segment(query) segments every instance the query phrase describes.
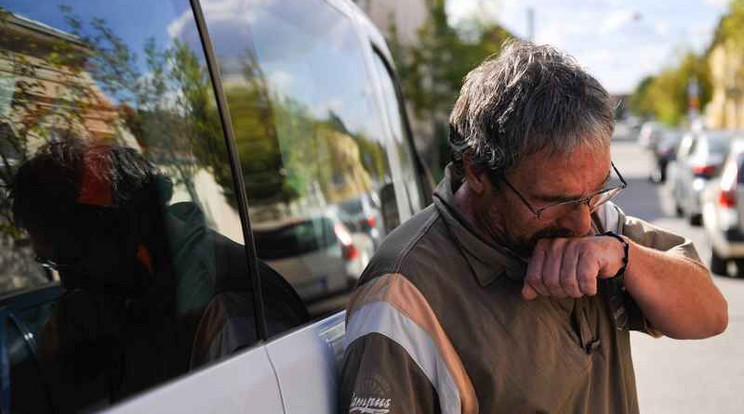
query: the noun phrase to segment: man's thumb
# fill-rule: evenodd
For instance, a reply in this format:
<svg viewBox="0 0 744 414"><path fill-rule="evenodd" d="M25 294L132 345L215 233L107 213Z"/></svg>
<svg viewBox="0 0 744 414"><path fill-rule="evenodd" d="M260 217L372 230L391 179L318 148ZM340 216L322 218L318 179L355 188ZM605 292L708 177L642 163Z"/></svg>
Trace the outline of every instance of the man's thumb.
<svg viewBox="0 0 744 414"><path fill-rule="evenodd" d="M522 292L522 297L526 300L531 300L535 299L538 295L537 291L531 287L528 283L525 282L521 294Z"/></svg>

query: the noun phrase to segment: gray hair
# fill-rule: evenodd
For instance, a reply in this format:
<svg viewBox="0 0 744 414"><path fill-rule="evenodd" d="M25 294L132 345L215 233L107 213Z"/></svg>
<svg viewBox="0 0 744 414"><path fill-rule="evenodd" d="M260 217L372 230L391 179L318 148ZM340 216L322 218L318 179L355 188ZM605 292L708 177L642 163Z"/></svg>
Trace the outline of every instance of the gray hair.
<svg viewBox="0 0 744 414"><path fill-rule="evenodd" d="M555 154L567 154L582 145L601 146L608 145L614 129L614 112L611 97L598 81L583 70L572 57L546 45L539 46L519 41L509 41L504 44L500 54L485 61L467 75L458 99L450 116L450 142L453 160L457 172L462 173L462 159L465 154L469 154L475 169L488 169L498 176L503 176L517 166L524 157L546 149Z"/></svg>

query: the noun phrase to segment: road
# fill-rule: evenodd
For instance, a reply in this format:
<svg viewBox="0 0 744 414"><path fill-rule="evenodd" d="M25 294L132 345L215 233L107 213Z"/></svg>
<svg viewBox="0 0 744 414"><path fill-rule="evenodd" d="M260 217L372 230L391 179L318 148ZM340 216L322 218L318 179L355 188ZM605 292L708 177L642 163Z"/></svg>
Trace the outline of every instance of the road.
<svg viewBox="0 0 744 414"><path fill-rule="evenodd" d="M633 333L631 339L641 413L663 414L706 413L744 413L744 280L715 274L714 281L724 294L729 303L729 326L725 333L715 338L696 341L679 341L666 338L654 339L639 333ZM672 204L667 187L650 183L646 180L652 165L652 158L633 141L618 140L612 143L613 161L629 183L628 189L618 197L617 202L627 214L639 217L691 239L695 242L700 255L707 261L710 254L710 248L701 227L690 227L683 218L674 217Z"/></svg>

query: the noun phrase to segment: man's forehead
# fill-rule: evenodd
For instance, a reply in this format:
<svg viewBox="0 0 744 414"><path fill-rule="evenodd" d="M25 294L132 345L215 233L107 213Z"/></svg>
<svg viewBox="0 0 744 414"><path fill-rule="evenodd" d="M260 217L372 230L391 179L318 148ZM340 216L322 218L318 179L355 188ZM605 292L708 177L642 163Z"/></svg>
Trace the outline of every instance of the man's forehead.
<svg viewBox="0 0 744 414"><path fill-rule="evenodd" d="M523 159L514 171L514 176L523 183L531 185L536 191L549 192L555 195L567 195L574 193L579 194L592 191L603 185L611 170L611 163L609 146L597 147L582 146L573 151L563 154L558 154L545 150L531 155Z"/></svg>

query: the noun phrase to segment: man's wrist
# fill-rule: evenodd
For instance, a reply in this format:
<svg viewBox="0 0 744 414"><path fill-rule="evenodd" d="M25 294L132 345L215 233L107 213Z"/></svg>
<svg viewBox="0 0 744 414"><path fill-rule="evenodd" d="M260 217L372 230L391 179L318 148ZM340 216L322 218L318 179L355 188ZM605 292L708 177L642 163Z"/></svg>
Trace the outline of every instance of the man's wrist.
<svg viewBox="0 0 744 414"><path fill-rule="evenodd" d="M619 277L624 275L627 270L629 259L629 242L623 237L611 231L607 231L598 235L598 236L602 236L614 238L616 240L621 244L622 250L623 255L621 261L621 267L613 277Z"/></svg>

